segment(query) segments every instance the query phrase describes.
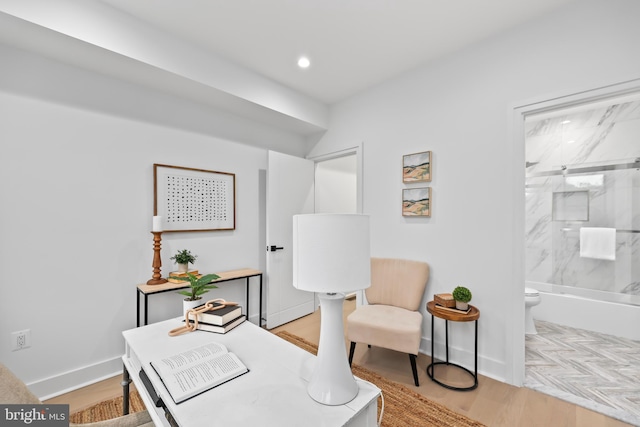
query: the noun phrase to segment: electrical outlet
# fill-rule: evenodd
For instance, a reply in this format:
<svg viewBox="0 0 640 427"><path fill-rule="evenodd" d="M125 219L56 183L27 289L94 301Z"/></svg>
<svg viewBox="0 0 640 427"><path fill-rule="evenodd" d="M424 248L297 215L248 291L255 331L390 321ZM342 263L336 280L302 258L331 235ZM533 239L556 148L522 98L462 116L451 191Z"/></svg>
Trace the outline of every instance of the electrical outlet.
<svg viewBox="0 0 640 427"><path fill-rule="evenodd" d="M18 331L11 333L12 343L12 351L22 350L31 346L31 337L30 330L28 329L26 330Z"/></svg>

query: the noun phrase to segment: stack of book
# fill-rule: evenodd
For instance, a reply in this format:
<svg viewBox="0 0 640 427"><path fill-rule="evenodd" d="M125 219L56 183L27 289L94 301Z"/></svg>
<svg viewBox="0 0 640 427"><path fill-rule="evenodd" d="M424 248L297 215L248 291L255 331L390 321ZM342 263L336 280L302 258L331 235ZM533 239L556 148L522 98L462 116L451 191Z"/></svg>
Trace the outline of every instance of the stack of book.
<svg viewBox="0 0 640 427"><path fill-rule="evenodd" d="M167 280L172 283L181 283L187 284L189 283L185 281L177 278L188 278L188 274L192 274L198 277L198 278L202 277L198 270L190 270L187 272L177 272L179 271L170 272Z"/></svg>
<svg viewBox="0 0 640 427"><path fill-rule="evenodd" d="M197 329L217 333L225 333L239 325L246 320L246 316L242 314L242 307L238 305L228 305L222 308L217 308L223 304L213 303L213 308L205 312L198 314L198 324ZM189 321L193 323L193 320Z"/></svg>

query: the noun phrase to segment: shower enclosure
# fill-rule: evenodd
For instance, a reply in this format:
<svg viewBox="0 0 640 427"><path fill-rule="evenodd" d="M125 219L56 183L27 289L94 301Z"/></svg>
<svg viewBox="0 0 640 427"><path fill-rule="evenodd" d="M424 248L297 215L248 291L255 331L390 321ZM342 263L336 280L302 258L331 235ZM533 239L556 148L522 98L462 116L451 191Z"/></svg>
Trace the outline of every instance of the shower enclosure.
<svg viewBox="0 0 640 427"><path fill-rule="evenodd" d="M543 292L542 304L534 309L544 320L592 330L595 319L609 318L613 315L635 315L636 319L620 319L620 324L638 321L640 314L640 94L636 93L531 115L525 118L526 195L525 238L525 272L527 285ZM610 233L614 243L596 239L597 253L586 253L588 233ZM587 317L585 324L576 319L581 316ZM616 335L613 331L599 330Z"/></svg>

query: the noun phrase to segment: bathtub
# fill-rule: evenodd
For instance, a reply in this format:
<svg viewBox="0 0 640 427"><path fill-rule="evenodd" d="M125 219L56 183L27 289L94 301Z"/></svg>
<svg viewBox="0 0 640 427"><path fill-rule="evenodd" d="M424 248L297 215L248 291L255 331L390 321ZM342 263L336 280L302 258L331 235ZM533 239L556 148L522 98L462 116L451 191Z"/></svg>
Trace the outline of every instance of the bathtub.
<svg viewBox="0 0 640 427"><path fill-rule="evenodd" d="M615 336L640 341L640 329L638 325L640 318L640 296L607 292L536 282L527 281L525 285L529 288L535 288L540 292L541 304L531 308L534 319Z"/></svg>

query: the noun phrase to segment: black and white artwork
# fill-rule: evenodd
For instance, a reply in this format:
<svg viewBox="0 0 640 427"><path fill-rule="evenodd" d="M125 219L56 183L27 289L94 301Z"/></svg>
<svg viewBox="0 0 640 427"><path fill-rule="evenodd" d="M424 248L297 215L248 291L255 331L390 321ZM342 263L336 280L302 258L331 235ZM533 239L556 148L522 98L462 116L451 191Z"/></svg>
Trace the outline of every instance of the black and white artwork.
<svg viewBox="0 0 640 427"><path fill-rule="evenodd" d="M174 166L154 164L154 175L155 197L154 215L162 216L162 231L195 231L218 230L235 230L235 174Z"/></svg>

